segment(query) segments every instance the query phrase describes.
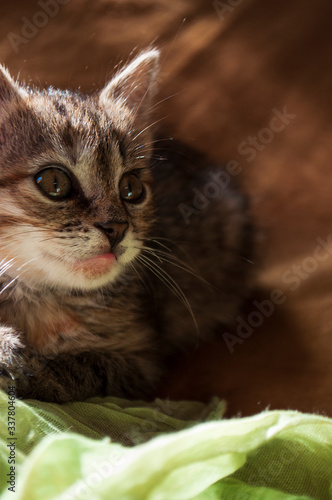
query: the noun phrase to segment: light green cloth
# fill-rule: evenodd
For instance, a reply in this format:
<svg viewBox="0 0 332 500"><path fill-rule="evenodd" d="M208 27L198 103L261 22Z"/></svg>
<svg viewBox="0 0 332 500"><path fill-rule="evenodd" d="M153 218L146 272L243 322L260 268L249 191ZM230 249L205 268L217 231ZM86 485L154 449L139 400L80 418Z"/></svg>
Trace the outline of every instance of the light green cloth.
<svg viewBox="0 0 332 500"><path fill-rule="evenodd" d="M332 499L332 419L288 411L264 412L253 417L221 420L225 404L216 400L206 406L200 403L159 401L153 403L131 402L115 398L94 398L82 403L72 403L61 405L16 400L15 431L16 465L15 492L7 490L8 457L7 394L0 392L0 481L1 499L55 500L104 500L214 500L218 499L241 500L259 500Z"/></svg>

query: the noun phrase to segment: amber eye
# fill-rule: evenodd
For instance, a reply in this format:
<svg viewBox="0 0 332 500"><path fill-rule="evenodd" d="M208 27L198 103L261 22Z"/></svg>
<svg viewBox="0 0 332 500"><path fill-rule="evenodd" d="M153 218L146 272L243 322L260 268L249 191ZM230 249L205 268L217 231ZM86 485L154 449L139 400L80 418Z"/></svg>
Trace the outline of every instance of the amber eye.
<svg viewBox="0 0 332 500"><path fill-rule="evenodd" d="M127 202L134 203L139 203L143 201L145 193L145 190L143 185L139 178L135 174L131 173L132 174L125 174L121 179L119 188L120 190L120 195L123 200Z"/></svg>
<svg viewBox="0 0 332 500"><path fill-rule="evenodd" d="M35 176L35 181L39 189L50 198L54 200L64 200L70 197L72 190L72 186L71 181L69 177L64 171L59 168L55 167L48 167L50 168L45 168L37 173Z"/></svg>

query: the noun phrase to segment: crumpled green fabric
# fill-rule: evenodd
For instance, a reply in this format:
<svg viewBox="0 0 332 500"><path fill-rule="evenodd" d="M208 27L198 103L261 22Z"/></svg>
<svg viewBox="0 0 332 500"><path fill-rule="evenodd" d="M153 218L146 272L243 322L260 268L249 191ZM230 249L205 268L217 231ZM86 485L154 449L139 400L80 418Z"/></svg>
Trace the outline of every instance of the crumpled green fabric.
<svg viewBox="0 0 332 500"><path fill-rule="evenodd" d="M126 401L118 398L94 398L84 402L60 405L16 400L15 431L16 462L15 493L8 490L7 477L9 466L8 461L7 394L0 391L0 500L77 500L81 499L96 500L215 500L219 499L240 500L267 500L332 499L332 419L290 411L267 411L248 418L221 419L225 408L224 402L214 400L208 405L192 402L177 402L158 400L152 403Z"/></svg>

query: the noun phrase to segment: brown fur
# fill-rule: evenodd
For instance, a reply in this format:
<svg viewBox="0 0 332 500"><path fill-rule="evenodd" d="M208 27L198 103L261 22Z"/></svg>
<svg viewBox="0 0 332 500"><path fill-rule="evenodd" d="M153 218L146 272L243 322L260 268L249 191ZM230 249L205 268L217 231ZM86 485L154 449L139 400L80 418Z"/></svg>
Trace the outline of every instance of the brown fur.
<svg viewBox="0 0 332 500"><path fill-rule="evenodd" d="M99 95L88 97L66 91L28 89L13 82L5 70L0 71L0 304L1 325L0 330L0 386L4 387L14 377L19 396L60 402L102 394L138 396L149 393L158 380L165 358L175 347L195 343L198 336L206 336L220 323L232 323L247 289L247 256L250 244L248 219L243 198L231 187L226 188L186 224L179 210L180 203L192 204L193 190L208 183L206 159L180 145L174 145L161 151L161 142L154 148L161 161L151 159L151 129L148 122L150 101L154 91L158 52L154 50L142 54L112 80ZM59 166L71 175L73 194L68 200L59 201L47 198L37 187L34 179L37 172L50 165ZM137 204L126 203L119 196L119 181L127 172L135 172L144 185L145 197ZM81 263L112 250L117 260L108 272L100 272L97 262L92 265ZM127 227L122 240L114 242L105 228Z"/></svg>

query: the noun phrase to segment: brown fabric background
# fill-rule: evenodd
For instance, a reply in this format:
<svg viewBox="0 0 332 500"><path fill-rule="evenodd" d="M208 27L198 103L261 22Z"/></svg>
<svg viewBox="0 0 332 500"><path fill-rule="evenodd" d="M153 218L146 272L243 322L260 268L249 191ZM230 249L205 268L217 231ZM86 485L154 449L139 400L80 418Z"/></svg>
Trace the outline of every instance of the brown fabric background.
<svg viewBox="0 0 332 500"><path fill-rule="evenodd" d="M320 237L325 241L332 230L331 110L332 58L331 33L332 5L329 0L300 0L272 2L264 0L221 0L217 3L203 0L97 0L93 1L61 0L57 15L45 17L35 14L43 10L37 1L2 2L0 22L0 59L14 75L36 84L93 91L103 86L115 64L127 59L134 48L141 49L153 43L163 49L159 99L170 97L157 107L157 115L164 118L175 136L208 153L217 161L237 160L243 169L238 179L251 196L253 216L258 230L257 254L258 280L256 300L266 299L274 288L282 289L287 297L282 305L276 305L273 314L242 343L234 346L234 353L230 353L222 337L213 343L203 346L179 361L165 382L162 395L174 398L192 398L205 400L216 394L228 399L230 415L240 412L244 415L259 411L267 406L322 412L332 416L332 257L318 264L317 260L304 260L313 256ZM259 149L253 162L239 150L239 145L269 126L275 109L282 111L285 106L288 113L295 115L287 126ZM24 17L40 26L14 49L8 37L9 33L24 36ZM294 264L302 273L297 290L293 291L283 275L294 273ZM302 266L311 267L314 271L304 272ZM256 308L252 300L247 312Z"/></svg>

